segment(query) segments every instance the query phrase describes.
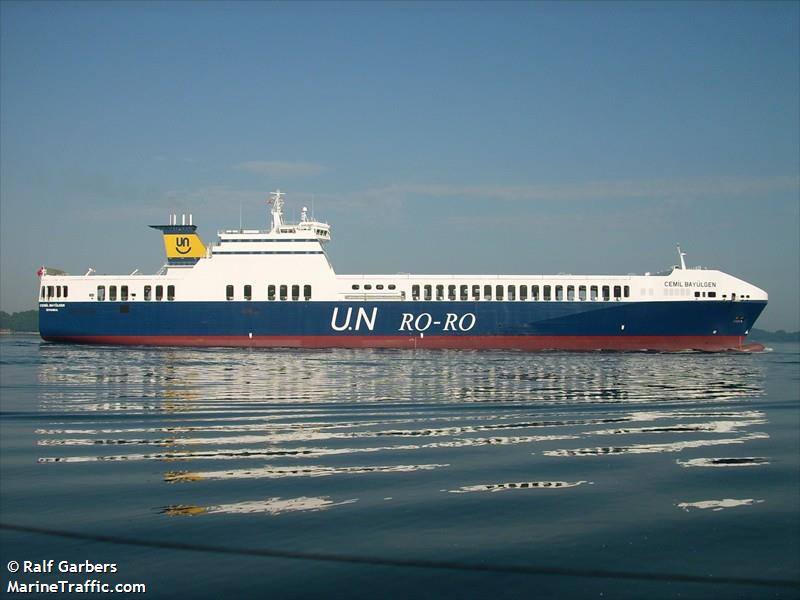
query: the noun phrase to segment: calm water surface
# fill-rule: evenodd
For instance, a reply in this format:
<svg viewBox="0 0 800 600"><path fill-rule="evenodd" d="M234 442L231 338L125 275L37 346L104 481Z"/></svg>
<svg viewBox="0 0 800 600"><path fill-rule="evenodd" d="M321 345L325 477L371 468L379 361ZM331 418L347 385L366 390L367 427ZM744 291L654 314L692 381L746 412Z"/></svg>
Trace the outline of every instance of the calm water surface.
<svg viewBox="0 0 800 600"><path fill-rule="evenodd" d="M1 522L169 544L208 545L292 553L366 557L385 564L342 563L113 544L3 529L0 568L4 593L10 577L7 562L45 559L117 563L116 574L91 575L104 582L146 583L147 597L402 598L480 597L585 598L799 598L800 588L421 568L391 562L425 561L562 569L768 580L800 581L800 346L780 343L763 354L591 354L442 351L292 351L87 347L45 344L33 336L0 336ZM18 582L85 581L87 574L16 574Z"/></svg>

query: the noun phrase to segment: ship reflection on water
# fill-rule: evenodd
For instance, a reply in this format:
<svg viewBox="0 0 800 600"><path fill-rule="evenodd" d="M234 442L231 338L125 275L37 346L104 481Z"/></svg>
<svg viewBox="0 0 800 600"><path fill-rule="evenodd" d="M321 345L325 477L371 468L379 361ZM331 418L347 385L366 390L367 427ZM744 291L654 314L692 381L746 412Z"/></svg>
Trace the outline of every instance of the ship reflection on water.
<svg viewBox="0 0 800 600"><path fill-rule="evenodd" d="M229 514L281 515L301 511L357 506L354 490L380 489L382 477L395 498L402 486L424 486L433 493L498 492L571 493L595 483L583 457L724 451L725 456L696 456L670 461L671 467L749 467L770 464L767 457L752 458L749 448L765 438L766 415L750 406L763 393L764 365L748 356L693 354L528 354L504 352L303 351L97 348L43 346L39 377L41 411L58 416L36 430L41 464L161 462L171 465L161 473L161 484L192 485L198 501L153 509L164 515ZM269 496L277 479L346 479L348 486L314 484L325 495ZM230 492L213 485L217 480L264 480L263 486ZM213 492L216 501L203 503L204 494ZM224 460L225 469L213 467Z"/></svg>

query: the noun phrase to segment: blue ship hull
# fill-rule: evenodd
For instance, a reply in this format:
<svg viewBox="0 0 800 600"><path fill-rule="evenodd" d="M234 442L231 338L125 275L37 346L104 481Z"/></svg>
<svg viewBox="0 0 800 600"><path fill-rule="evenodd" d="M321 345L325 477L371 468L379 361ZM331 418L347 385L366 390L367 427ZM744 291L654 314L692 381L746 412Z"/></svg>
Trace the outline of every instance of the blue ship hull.
<svg viewBox="0 0 800 600"><path fill-rule="evenodd" d="M315 301L277 302L236 301L220 302L77 302L40 304L40 331L44 340L91 343L214 346L502 348L591 350L596 349L712 350L741 349L748 331L766 305L766 301L704 301L592 302L468 302L446 301L329 302Z"/></svg>

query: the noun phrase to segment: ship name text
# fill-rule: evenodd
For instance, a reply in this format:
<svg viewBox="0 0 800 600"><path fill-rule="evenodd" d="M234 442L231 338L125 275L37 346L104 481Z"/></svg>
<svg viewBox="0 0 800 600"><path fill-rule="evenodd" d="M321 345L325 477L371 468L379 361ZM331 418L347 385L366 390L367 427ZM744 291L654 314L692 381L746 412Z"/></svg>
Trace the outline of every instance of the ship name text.
<svg viewBox="0 0 800 600"><path fill-rule="evenodd" d="M698 288L716 288L717 286L716 282L708 281L670 281L672 280L663 282L665 287L675 287Z"/></svg>

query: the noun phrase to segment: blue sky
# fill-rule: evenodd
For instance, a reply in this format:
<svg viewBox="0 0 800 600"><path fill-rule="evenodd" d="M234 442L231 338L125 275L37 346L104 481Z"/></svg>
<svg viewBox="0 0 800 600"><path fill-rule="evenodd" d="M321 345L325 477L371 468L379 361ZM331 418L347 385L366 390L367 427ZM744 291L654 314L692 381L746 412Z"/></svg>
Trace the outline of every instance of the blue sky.
<svg viewBox="0 0 800 600"><path fill-rule="evenodd" d="M338 272L588 273L594 274L654 271L677 262L676 241L689 253L689 263L716 267L759 285L770 293L770 304L758 326L800 330L800 3L719 3L419 3L196 3L8 2L0 2L0 307L8 312L36 307L36 269L43 264L82 274L90 265L100 272L156 271L164 260L161 240L146 224L165 222L170 212L192 212L204 239L212 242L216 229L238 226L240 210L246 227L263 227L267 222L265 198L276 187L286 191L291 216L313 200L316 216L333 224L332 260Z"/></svg>

